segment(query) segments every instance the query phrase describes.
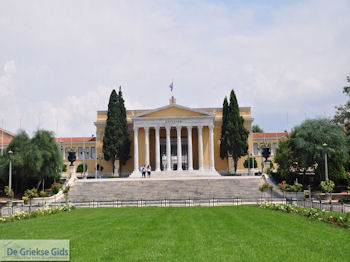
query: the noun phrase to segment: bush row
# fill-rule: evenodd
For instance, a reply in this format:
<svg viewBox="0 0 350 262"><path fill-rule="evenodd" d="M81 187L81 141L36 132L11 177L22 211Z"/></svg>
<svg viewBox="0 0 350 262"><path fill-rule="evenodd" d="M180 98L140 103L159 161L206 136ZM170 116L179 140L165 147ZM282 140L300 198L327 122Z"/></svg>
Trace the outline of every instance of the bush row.
<svg viewBox="0 0 350 262"><path fill-rule="evenodd" d="M0 223L3 223L15 221L28 219L38 217L44 216L61 213L66 211L70 211L76 208L75 207L74 205L64 205L66 206L61 206L46 208L38 209L28 213L29 212L20 212L5 216L0 216Z"/></svg>
<svg viewBox="0 0 350 262"><path fill-rule="evenodd" d="M293 213L301 215L310 218L339 226L346 228L350 228L350 216L349 218L350 213L344 214L327 212L321 209L314 208L300 207L287 204L277 204L264 202L264 203L259 206L262 208L276 210L288 213Z"/></svg>

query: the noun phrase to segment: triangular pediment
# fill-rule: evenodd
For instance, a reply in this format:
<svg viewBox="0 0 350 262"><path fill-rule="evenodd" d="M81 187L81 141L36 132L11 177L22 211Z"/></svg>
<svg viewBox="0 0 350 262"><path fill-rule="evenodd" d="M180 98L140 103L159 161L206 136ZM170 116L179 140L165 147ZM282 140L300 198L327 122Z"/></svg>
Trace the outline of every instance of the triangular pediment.
<svg viewBox="0 0 350 262"><path fill-rule="evenodd" d="M152 110L143 113L136 116L135 117L135 118L154 117L187 117L185 116L191 117L208 116L212 116L212 114L194 109L182 106L175 104L171 104L166 106Z"/></svg>

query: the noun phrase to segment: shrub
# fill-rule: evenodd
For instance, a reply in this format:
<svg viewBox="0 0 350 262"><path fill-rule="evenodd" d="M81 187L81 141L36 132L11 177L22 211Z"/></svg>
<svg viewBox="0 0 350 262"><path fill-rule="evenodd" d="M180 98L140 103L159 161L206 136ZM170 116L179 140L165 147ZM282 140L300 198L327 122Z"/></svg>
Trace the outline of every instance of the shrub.
<svg viewBox="0 0 350 262"><path fill-rule="evenodd" d="M24 212L15 213L11 215L5 216L0 216L0 223L10 222L15 221L28 219L43 216L65 212L70 211L75 209L75 205L68 205L64 206L60 206L48 208L38 209L31 212L30 213Z"/></svg>
<svg viewBox="0 0 350 262"><path fill-rule="evenodd" d="M54 195L58 193L60 189L60 184L58 183L54 183L53 185L52 183L51 190L52 194Z"/></svg>
<svg viewBox="0 0 350 262"><path fill-rule="evenodd" d="M14 195L14 193L12 189L10 190L8 186L5 186L4 189L5 195L12 198Z"/></svg>
<svg viewBox="0 0 350 262"><path fill-rule="evenodd" d="M84 172L84 168L86 173L86 170L87 172L88 167L86 163L85 164L85 168L84 167L82 163L78 165L77 170L78 173L83 173Z"/></svg>
<svg viewBox="0 0 350 262"><path fill-rule="evenodd" d="M70 189L70 187L68 184L63 190L64 197L67 203L68 198L68 194Z"/></svg>
<svg viewBox="0 0 350 262"><path fill-rule="evenodd" d="M40 191L39 194L40 197L46 197L47 195L48 194L44 191Z"/></svg>
<svg viewBox="0 0 350 262"><path fill-rule="evenodd" d="M248 160L250 164L250 168L253 168L252 165L252 157L248 157L244 162L243 164L244 168L248 168ZM257 162L255 157L254 159L254 168L258 168L257 167Z"/></svg>
<svg viewBox="0 0 350 262"><path fill-rule="evenodd" d="M295 206L287 204L282 204L266 203L266 202L258 206L262 207L263 208L280 211L288 213L294 213L313 219L336 225L341 226L345 228L349 228L350 226L350 213L344 214L327 212L320 209L314 208L308 208Z"/></svg>

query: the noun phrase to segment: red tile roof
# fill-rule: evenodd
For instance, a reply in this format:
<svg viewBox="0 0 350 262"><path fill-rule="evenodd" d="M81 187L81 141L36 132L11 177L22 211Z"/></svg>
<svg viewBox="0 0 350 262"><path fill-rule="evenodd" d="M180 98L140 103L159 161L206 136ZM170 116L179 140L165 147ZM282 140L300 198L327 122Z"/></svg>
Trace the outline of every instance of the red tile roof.
<svg viewBox="0 0 350 262"><path fill-rule="evenodd" d="M96 137L65 137L63 138L55 138L55 141L58 142L87 142L96 141Z"/></svg>
<svg viewBox="0 0 350 262"><path fill-rule="evenodd" d="M253 133L253 138L270 138L275 137L273 138L278 137L287 137L288 133L286 132L280 132L276 133Z"/></svg>
<svg viewBox="0 0 350 262"><path fill-rule="evenodd" d="M9 144L12 140L13 139L4 139L3 143L5 144ZM0 139L0 145L2 142L1 137Z"/></svg>

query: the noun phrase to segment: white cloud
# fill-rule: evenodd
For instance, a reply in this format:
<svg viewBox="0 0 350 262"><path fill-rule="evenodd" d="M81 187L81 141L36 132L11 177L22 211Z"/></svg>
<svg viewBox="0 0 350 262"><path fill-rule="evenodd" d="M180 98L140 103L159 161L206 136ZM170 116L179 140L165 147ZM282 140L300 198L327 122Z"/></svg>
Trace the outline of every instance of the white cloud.
<svg viewBox="0 0 350 262"><path fill-rule="evenodd" d="M126 107L132 109L156 108L167 104L170 95L168 86L174 78L174 92L178 103L188 106L205 107L221 107L223 99L234 87L241 106L253 106L255 121L267 130L276 131L285 129L287 112L289 128L306 117L329 116L333 114L335 105L343 103L345 98L341 91L350 67L350 55L348 51L350 23L348 17L350 5L347 1L337 1L337 5L326 1L306 1L265 5L243 2L176 2L140 1L116 2L102 1L94 3L82 1L47 1L17 4L9 1L3 3L0 12L0 34L5 41L0 41L0 65L4 65L0 77L0 95L5 102L0 105L0 117L5 118L11 131L15 131L21 123L30 133L38 127L55 130L58 122L58 135L91 135L94 131L93 122L96 118L96 110L106 110L111 89L122 86Z"/></svg>

